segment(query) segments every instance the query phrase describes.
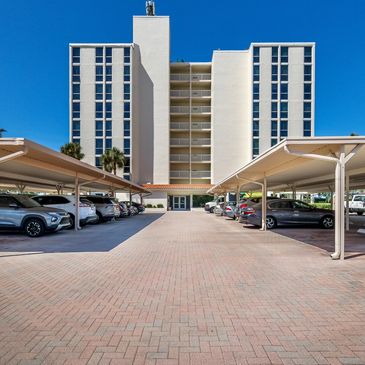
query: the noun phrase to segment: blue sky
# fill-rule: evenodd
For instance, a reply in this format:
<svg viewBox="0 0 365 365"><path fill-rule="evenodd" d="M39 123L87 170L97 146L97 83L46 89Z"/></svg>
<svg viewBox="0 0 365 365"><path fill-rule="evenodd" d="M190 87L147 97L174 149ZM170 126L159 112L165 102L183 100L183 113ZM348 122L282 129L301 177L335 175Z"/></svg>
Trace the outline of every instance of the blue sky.
<svg viewBox="0 0 365 365"><path fill-rule="evenodd" d="M365 135L365 0L330 1L326 0L275 0L227 1L188 0L180 1L156 0L157 15L171 15L171 60L182 59L189 61L210 61L213 49L246 49L251 42L312 41L317 42L316 65L316 135L349 135L352 131ZM65 0L61 1L39 0L13 0L2 2L0 16L0 40L1 44L0 61L0 128L6 128L8 137L25 137L56 149L68 140L68 42L132 42L132 15L144 15L144 0L106 0L102 2L94 0Z"/></svg>

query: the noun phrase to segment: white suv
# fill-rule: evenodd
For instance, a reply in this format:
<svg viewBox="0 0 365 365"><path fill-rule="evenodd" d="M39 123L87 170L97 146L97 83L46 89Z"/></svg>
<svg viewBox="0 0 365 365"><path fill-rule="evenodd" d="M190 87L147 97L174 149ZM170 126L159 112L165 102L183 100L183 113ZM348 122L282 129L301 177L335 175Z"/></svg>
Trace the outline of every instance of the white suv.
<svg viewBox="0 0 365 365"><path fill-rule="evenodd" d="M41 205L44 206L62 209L66 211L70 214L70 218L72 226L74 225L76 210L75 201L76 203L76 197L72 195L43 195L39 196L36 196L32 198ZM84 225L89 223L93 223L97 222L98 218L94 204L90 202L79 202L79 219L80 225Z"/></svg>

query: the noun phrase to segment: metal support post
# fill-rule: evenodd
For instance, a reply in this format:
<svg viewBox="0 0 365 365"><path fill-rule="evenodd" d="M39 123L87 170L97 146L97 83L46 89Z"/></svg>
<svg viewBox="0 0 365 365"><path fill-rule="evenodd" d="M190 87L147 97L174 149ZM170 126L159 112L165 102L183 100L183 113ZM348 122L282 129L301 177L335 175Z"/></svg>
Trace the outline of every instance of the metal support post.
<svg viewBox="0 0 365 365"><path fill-rule="evenodd" d="M80 216L79 212L80 206L80 190L79 179L78 174L76 174L75 181L75 218L74 227L75 231L79 231L77 230L81 229L79 225Z"/></svg>
<svg viewBox="0 0 365 365"><path fill-rule="evenodd" d="M348 174L346 174L346 188L345 186L346 194L346 231L349 231L350 229L350 219L349 215L350 211L349 206L349 198L350 182L350 178Z"/></svg>
<svg viewBox="0 0 365 365"><path fill-rule="evenodd" d="M264 231L266 231L266 225L267 207L267 180L265 176L264 179L262 187L262 226L261 230Z"/></svg>

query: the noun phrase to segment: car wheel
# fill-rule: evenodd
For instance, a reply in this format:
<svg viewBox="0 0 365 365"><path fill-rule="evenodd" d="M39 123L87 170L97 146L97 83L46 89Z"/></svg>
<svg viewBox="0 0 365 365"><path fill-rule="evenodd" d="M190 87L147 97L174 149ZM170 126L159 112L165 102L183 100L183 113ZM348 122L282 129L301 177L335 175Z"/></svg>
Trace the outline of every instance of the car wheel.
<svg viewBox="0 0 365 365"><path fill-rule="evenodd" d="M334 227L334 218L331 216L326 216L322 218L320 222L321 227L325 229L333 229Z"/></svg>
<svg viewBox="0 0 365 365"><path fill-rule="evenodd" d="M275 218L271 216L267 216L266 221L266 228L270 230L271 229L272 229L276 228L277 224L277 222Z"/></svg>
<svg viewBox="0 0 365 365"><path fill-rule="evenodd" d="M95 224L98 224L104 222L104 220L100 212L97 211L96 213L98 218L96 222L95 220Z"/></svg>
<svg viewBox="0 0 365 365"><path fill-rule="evenodd" d="M30 237L35 238L35 237L39 237L43 235L45 230L43 222L39 219L35 218L31 218L27 220L24 226L25 233Z"/></svg>
<svg viewBox="0 0 365 365"><path fill-rule="evenodd" d="M209 211L211 212L209 213L214 213L214 207L211 207Z"/></svg>
<svg viewBox="0 0 365 365"><path fill-rule="evenodd" d="M69 220L71 225L70 225L69 229L73 229L74 227L75 222L75 218L74 215L70 214L70 216Z"/></svg>
<svg viewBox="0 0 365 365"><path fill-rule="evenodd" d="M363 214L363 212L357 212L358 217L359 216L362 216Z"/></svg>

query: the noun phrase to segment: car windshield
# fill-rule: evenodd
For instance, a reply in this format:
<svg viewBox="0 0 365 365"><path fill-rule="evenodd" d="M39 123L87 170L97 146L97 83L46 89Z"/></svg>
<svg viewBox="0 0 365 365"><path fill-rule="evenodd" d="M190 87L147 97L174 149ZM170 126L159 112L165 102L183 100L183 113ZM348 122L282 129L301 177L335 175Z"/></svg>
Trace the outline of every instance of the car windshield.
<svg viewBox="0 0 365 365"><path fill-rule="evenodd" d="M16 195L18 196L14 196L15 200L22 206L26 208L40 207L41 205L37 202L29 197L24 195Z"/></svg>

